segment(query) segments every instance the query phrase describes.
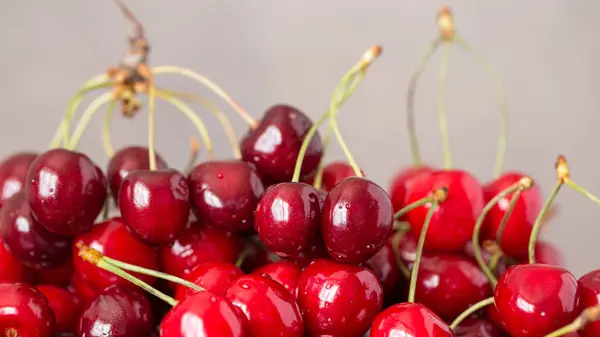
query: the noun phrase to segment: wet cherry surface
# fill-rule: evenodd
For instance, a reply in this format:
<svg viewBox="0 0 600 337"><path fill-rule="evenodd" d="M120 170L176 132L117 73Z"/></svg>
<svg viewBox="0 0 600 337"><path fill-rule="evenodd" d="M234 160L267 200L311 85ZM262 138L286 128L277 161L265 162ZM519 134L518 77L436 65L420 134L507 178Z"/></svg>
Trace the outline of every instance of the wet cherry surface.
<svg viewBox="0 0 600 337"><path fill-rule="evenodd" d="M401 303L392 306L380 313L374 320L371 328L370 337L394 337L401 336L454 337L454 334L450 328L445 322L426 307L418 303Z"/></svg>
<svg viewBox="0 0 600 337"><path fill-rule="evenodd" d="M55 326L55 317L53 311L44 295L36 289L28 285L20 283L0 284L0 319L0 336L18 337L22 336L33 337L47 337L52 336Z"/></svg>

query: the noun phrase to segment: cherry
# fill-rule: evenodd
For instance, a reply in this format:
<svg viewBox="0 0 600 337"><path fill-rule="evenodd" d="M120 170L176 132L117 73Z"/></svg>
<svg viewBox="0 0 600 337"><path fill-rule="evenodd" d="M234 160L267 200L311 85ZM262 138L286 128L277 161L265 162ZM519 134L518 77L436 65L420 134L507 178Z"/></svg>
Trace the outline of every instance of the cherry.
<svg viewBox="0 0 600 337"><path fill-rule="evenodd" d="M28 271L24 264L13 255L6 247L0 235L0 283L12 283L21 282L25 280L26 274Z"/></svg>
<svg viewBox="0 0 600 337"><path fill-rule="evenodd" d="M83 308L82 302L75 294L71 293L64 289L50 285L41 285L36 287L46 298L55 315L56 320L55 333L64 334L75 333L81 312Z"/></svg>
<svg viewBox="0 0 600 337"><path fill-rule="evenodd" d="M175 169L162 169L153 171L144 170L130 172L124 179L119 194L119 206L124 220L130 230L144 240L154 244L167 244L172 242L175 238L187 225L190 211L189 206L189 191L187 179Z"/></svg>
<svg viewBox="0 0 600 337"><path fill-rule="evenodd" d="M416 257L418 242L418 238L411 232L405 232L402 236L398 244L398 249L400 257L405 265L410 266L415 261ZM392 240L392 238L389 239ZM426 251L423 252L426 253Z"/></svg>
<svg viewBox="0 0 600 337"><path fill-rule="evenodd" d="M82 302L84 308L99 295L100 291L93 288L90 284L86 282L84 278L77 273L73 273L71 277L70 283L67 289L70 292L75 294Z"/></svg>
<svg viewBox="0 0 600 337"><path fill-rule="evenodd" d="M7 200L15 194L22 190L25 183L27 172L31 164L37 156L37 153L22 152L10 156L0 163L0 209L6 200Z"/></svg>
<svg viewBox="0 0 600 337"><path fill-rule="evenodd" d="M329 258L329 256L320 232L317 232L314 237L310 240L308 248L298 254L298 255L290 258L302 268L306 267L312 260L322 258Z"/></svg>
<svg viewBox="0 0 600 337"><path fill-rule="evenodd" d="M297 292L298 279L299 279L301 272L301 267L297 264L291 261L287 260L282 260L280 261L271 263L254 270L253 274L258 275L266 275L275 281L279 283L285 287L289 292L295 296Z"/></svg>
<svg viewBox="0 0 600 337"><path fill-rule="evenodd" d="M156 270L158 269L157 254L153 248L140 241L128 231L122 218L112 218L96 225L89 233L83 234L75 238L73 248L73 258L76 275L77 274L96 291L101 291L113 284L130 284L129 282L84 260L78 256L79 249L74 245L79 242L87 246L91 247L105 255L120 261L146 268ZM132 273L132 274L147 283L152 284L157 280L154 277Z"/></svg>
<svg viewBox="0 0 600 337"><path fill-rule="evenodd" d="M475 318L471 318L464 321L456 328L454 332L456 337L501 337L502 331L490 322L484 319Z"/></svg>
<svg viewBox="0 0 600 337"><path fill-rule="evenodd" d="M77 329L77 334L82 337L107 336L133 337L144 336L148 336L153 328L153 319L150 304L146 297L135 289L129 286L114 285L107 288L94 300L89 304L80 317Z"/></svg>
<svg viewBox="0 0 600 337"><path fill-rule="evenodd" d="M241 319L236 312L236 309L223 297L208 292L202 291L194 294L186 298L170 310L160 324L160 336L177 337L204 336L235 337L245 337Z"/></svg>
<svg viewBox="0 0 600 337"><path fill-rule="evenodd" d="M107 177L112 195L116 202L118 199L118 195L122 182L130 172L140 170L150 170L148 147L130 146L117 151L111 158L108 164L107 171ZM164 169L169 168L167 164L159 154L155 154L157 169Z"/></svg>
<svg viewBox="0 0 600 337"><path fill-rule="evenodd" d="M195 284L216 295L224 296L230 285L238 278L244 274L242 270L231 263L217 261L215 262L207 262L200 265L188 274L185 279ZM192 294L197 292L187 286L177 285L175 293L175 299L180 301Z"/></svg>
<svg viewBox="0 0 600 337"><path fill-rule="evenodd" d="M600 270L594 270L584 275L578 280L580 308L582 310L586 308L596 306L600 304ZM600 332L600 321L598 321L587 324L579 333L582 337L587 337L598 336Z"/></svg>
<svg viewBox="0 0 600 337"><path fill-rule="evenodd" d="M191 200L195 214L208 225L221 229L231 231L243 231L251 228L254 220L254 212L260 198L264 191L262 181L250 165L241 161L231 160L229 161L214 161L203 163L195 167L189 175L189 179L191 194Z"/></svg>
<svg viewBox="0 0 600 337"><path fill-rule="evenodd" d="M322 179L322 184L321 189L325 191L332 191L333 187L345 178L355 176L354 169L347 162L343 161L337 161L328 164L323 168Z"/></svg>
<svg viewBox="0 0 600 337"><path fill-rule="evenodd" d="M341 181L331 190L324 203L322 213L322 235L329 254L334 259L340 262L356 264L364 262L376 254L384 244L393 228L393 208L389 197L386 192L372 181L359 177L348 177Z"/></svg>
<svg viewBox="0 0 600 337"><path fill-rule="evenodd" d="M360 336L367 331L372 320L382 308L383 298L383 291L376 276L371 270L361 267L338 263L331 260L317 259L303 270L298 281L298 303L302 311L305 324L305 328L309 335L329 335L350 337L355 336Z"/></svg>
<svg viewBox="0 0 600 337"><path fill-rule="evenodd" d="M401 303L392 306L381 312L374 320L371 329L370 337L420 336L435 337L454 337L454 334L450 328L444 321L423 305L418 303Z"/></svg>
<svg viewBox="0 0 600 337"><path fill-rule="evenodd" d="M6 283L0 285L0 320L0 335L5 336L52 337L55 325L55 316L47 300L43 294L36 289L28 285L20 283Z"/></svg>
<svg viewBox="0 0 600 337"><path fill-rule="evenodd" d="M372 257L365 263L374 273L378 278L382 286L384 294L387 296L393 292L401 281L403 281L403 277L397 263L395 253L394 253L391 240L387 240L385 245Z"/></svg>
<svg viewBox="0 0 600 337"><path fill-rule="evenodd" d="M500 275L505 272L508 267L508 264L505 258L501 257L498 261L495 268L496 274ZM472 241L470 241L465 244L464 254L472 260L476 262L475 254L473 246ZM492 254L488 251L483 248L481 250L484 261L489 265L492 258ZM528 262L523 262L526 263Z"/></svg>
<svg viewBox="0 0 600 337"><path fill-rule="evenodd" d="M429 251L437 251L454 252L463 250L466 243L471 240L477 218L484 206L484 201L482 188L475 178L465 171L456 170L436 171L430 174L422 175L413 181L408 193L407 205L432 195L433 191L447 186L448 192L447 199L437 207L430 222L425 241L425 249ZM419 236L429 207L418 207L406 213L407 219L411 226L411 230L415 236Z"/></svg>
<svg viewBox="0 0 600 337"><path fill-rule="evenodd" d="M536 263L541 264L546 264L558 266L564 266L564 258L562 254L558 248L551 243L538 240L535 245L535 257ZM527 255L519 260L520 263L527 264L528 260Z"/></svg>
<svg viewBox="0 0 600 337"><path fill-rule="evenodd" d="M300 311L293 295L280 284L272 279L256 275L246 275L237 279L227 290L226 297L232 304L240 310L245 319L243 321L245 335L249 337L276 336L304 337L304 326Z"/></svg>
<svg viewBox="0 0 600 337"><path fill-rule="evenodd" d="M281 256L296 256L309 247L310 240L314 238L318 229L320 212L318 198L316 191L312 186L302 183L285 182L271 186L267 189L257 205L256 210L254 226L261 240L268 249Z"/></svg>
<svg viewBox="0 0 600 337"><path fill-rule="evenodd" d="M579 313L578 297L579 293L577 281L573 275L563 268L555 266L538 264L512 266L499 278L494 295L496 305L505 330L515 337L543 336L571 322Z"/></svg>
<svg viewBox="0 0 600 337"><path fill-rule="evenodd" d="M103 207L107 193L107 182L101 171L86 155L64 149L53 149L42 154L33 161L28 172L25 188L27 200L31 208L32 217L50 231L58 234L71 236L89 231Z"/></svg>
<svg viewBox="0 0 600 337"><path fill-rule="evenodd" d="M310 120L306 115L295 108L288 105L275 105L267 110L261 120L259 125L249 131L240 142L241 153L244 160L255 164L258 173L267 185L291 180L301 145L312 124ZM323 153L323 148L318 132L311 140L307 149L302 166L301 177L308 176L317 168Z"/></svg>
<svg viewBox="0 0 600 337"><path fill-rule="evenodd" d="M70 256L71 250L71 238L55 234L49 231L32 218L30 206L27 202L24 192L22 190L5 202L0 212L0 232L6 246L13 255L29 267L36 269L40 269L60 266L61 264L65 263Z"/></svg>
<svg viewBox="0 0 600 337"><path fill-rule="evenodd" d="M244 247L245 255L241 268L244 272L249 273L262 266L279 260L279 258L275 255L270 253L263 247L254 242L252 239L242 239L241 247Z"/></svg>
<svg viewBox="0 0 600 337"><path fill-rule="evenodd" d="M390 194L393 206L395 212L397 212L408 204L407 201L407 195L413 181L424 175L430 175L434 170L427 166L412 166L398 172L393 178L390 189ZM406 214L397 220L406 221Z"/></svg>
<svg viewBox="0 0 600 337"><path fill-rule="evenodd" d="M34 276L33 274L34 283L37 284L52 285L60 287L64 287L69 285L72 276L74 272L74 268L72 259L68 259L66 262L56 268L39 270L34 270Z"/></svg>
<svg viewBox="0 0 600 337"><path fill-rule="evenodd" d="M505 254L514 258L521 258L527 256L527 249L530 235L536 218L542 207L542 199L540 190L535 184L532 187L521 192L509 217L505 227L501 238L500 247ZM481 236L483 239L496 240L496 236L500 225L509 207L514 192L501 199L488 213L482 228ZM505 173L505 174L483 187L485 201L489 201L499 193L516 183L525 176L522 174L514 172Z"/></svg>

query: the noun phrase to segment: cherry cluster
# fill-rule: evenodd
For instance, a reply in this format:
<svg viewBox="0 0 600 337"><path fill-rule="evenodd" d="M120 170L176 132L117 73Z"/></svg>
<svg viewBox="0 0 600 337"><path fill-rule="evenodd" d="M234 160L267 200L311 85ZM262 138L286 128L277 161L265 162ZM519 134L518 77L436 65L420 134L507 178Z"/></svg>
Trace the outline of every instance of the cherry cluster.
<svg viewBox="0 0 600 337"><path fill-rule="evenodd" d="M148 67L149 45L133 15L121 2L117 3L136 28L125 62L87 83L73 99L48 151L41 153L16 153L0 164L0 337L102 336L135 337L244 337L328 337L500 337L600 336L600 268L577 279L564 267L560 251L537 237L554 211L553 202L561 187L568 186L599 205L600 200L571 179L565 157L559 156L556 165L557 181L546 202L529 175L502 169L507 136L503 124L495 179L483 185L467 171L451 168L449 142L444 139L445 167L422 165L414 132L414 94L417 80L431 54L439 47L461 46L474 54L474 50L455 30L451 13L446 8L437 16L440 33L411 80L407 109L414 164L394 176L389 192L364 176L344 142L336 120L341 105L349 98L381 51L379 45L368 49L336 86L328 111L314 122L297 108L282 104L271 107L256 121L218 85L199 73L177 66ZM187 169L173 169L154 149L154 101L157 97L171 103L197 126L209 159L197 164L200 143L195 141ZM232 106L251 126L239 142L222 112L204 97L160 89L154 82L159 73L180 74L199 81ZM114 152L110 143L109 121L113 109L119 102L123 116L131 118L141 110L140 94L148 95L149 135L148 146L129 146ZM93 114L106 103L109 107L102 139L110 160L105 172L75 147ZM202 121L186 102L198 102L222 121L233 147L234 159L214 160L211 140ZM73 134L68 126L84 94L100 88L114 88L89 104ZM324 164L324 154L333 134L349 160ZM443 103L439 108L442 136L446 135ZM329 125L323 140L317 130L326 121ZM445 64L440 75L440 88L443 93Z"/></svg>

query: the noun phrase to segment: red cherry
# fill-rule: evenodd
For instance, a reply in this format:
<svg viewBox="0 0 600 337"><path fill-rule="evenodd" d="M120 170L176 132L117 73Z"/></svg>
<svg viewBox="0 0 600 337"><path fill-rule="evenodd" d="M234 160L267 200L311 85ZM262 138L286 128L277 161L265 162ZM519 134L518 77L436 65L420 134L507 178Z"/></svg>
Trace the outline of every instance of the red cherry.
<svg viewBox="0 0 600 337"><path fill-rule="evenodd" d="M392 306L380 313L374 320L371 329L370 337L422 336L433 337L454 337L454 333L447 324L424 305L417 303L400 303Z"/></svg>
<svg viewBox="0 0 600 337"><path fill-rule="evenodd" d="M235 309L225 298L203 291L194 294L186 298L170 310L160 324L160 336L177 337L206 336L233 337L245 337L242 326L242 322Z"/></svg>
<svg viewBox="0 0 600 337"><path fill-rule="evenodd" d="M47 300L43 294L33 287L20 283L4 284L0 284L0 314L0 335L7 336L48 337L53 336L55 324L55 316Z"/></svg>
<svg viewBox="0 0 600 337"><path fill-rule="evenodd" d="M421 176L431 174L434 170L427 166L420 166L416 167L412 166L399 171L393 178L390 189L390 194L394 210L394 212L397 212L407 205L407 198L408 192L413 182ZM397 220L406 221L406 214Z"/></svg>
<svg viewBox="0 0 600 337"><path fill-rule="evenodd" d="M83 305L81 301L75 294L71 293L64 289L55 286L47 285L41 285L36 287L46 298L56 318L55 333L64 334L75 333Z"/></svg>
<svg viewBox="0 0 600 337"><path fill-rule="evenodd" d="M482 188L475 178L465 171L454 170L436 171L428 175L421 175L418 179L414 180L408 194L407 205L432 195L433 191L445 187L449 190L447 199L435 210L427 231L425 242L425 249L432 251L454 252L463 250L466 243L471 240L477 218L484 206L484 201ZM411 226L411 230L415 236L419 236L429 207L419 207L407 213L407 220Z"/></svg>
<svg viewBox="0 0 600 337"><path fill-rule="evenodd" d="M541 264L546 264L553 265L561 267L564 266L564 258L562 254L558 248L551 243L538 240L535 245L535 259L536 263ZM520 263L527 264L528 260L527 255L519 260Z"/></svg>
<svg viewBox="0 0 600 337"><path fill-rule="evenodd" d="M543 202L539 188L535 185L528 189L523 191L520 195L510 216L502 235L500 246L503 252L507 255L516 258L527 256L527 251L529 239L534 223L538 214L541 209ZM507 211L514 193L512 193L501 199L488 213L482 228L481 236L483 239L496 240L496 235L503 218ZM511 172L505 174L483 187L485 201L489 201L499 193L516 183L525 176L519 173Z"/></svg>
<svg viewBox="0 0 600 337"><path fill-rule="evenodd" d="M418 238L410 232L405 232L402 236L398 245L398 250L403 263L408 267L413 264L416 258L417 248L418 242ZM428 253L425 249L423 253ZM391 237L390 240L394 240Z"/></svg>
<svg viewBox="0 0 600 337"><path fill-rule="evenodd" d="M330 260L319 259L314 261L301 273L298 283L298 303L302 311L305 324L305 328L309 335L331 335L348 337L361 336L367 331L372 320L382 308L383 298L383 292L380 284L373 272L366 268L338 263Z"/></svg>
<svg viewBox="0 0 600 337"><path fill-rule="evenodd" d="M476 260L473 245L471 240L465 244L464 254L476 263ZM496 271L496 274L500 275L505 272L508 267L509 267L505 258L500 258L497 263L495 271ZM489 264L493 255L482 247L480 247L481 249L482 256L485 262Z"/></svg>
<svg viewBox="0 0 600 337"><path fill-rule="evenodd" d="M239 309L245 319L243 320L245 334L249 337L276 336L304 337L304 326L300 312L294 296L280 284L269 278L256 275L247 275L239 278L233 283L227 291L226 297L233 305Z"/></svg>
<svg viewBox="0 0 600 337"><path fill-rule="evenodd" d="M579 298L580 310L595 306L600 305L600 270L594 270L582 276L578 281L578 285L580 293ZM587 324L584 329L579 331L579 335L583 337L594 337L600 335L600 321L598 321Z"/></svg>
<svg viewBox="0 0 600 337"><path fill-rule="evenodd" d="M242 239L240 246L244 247L245 255L241 268L245 273L251 273L256 269L262 266L278 260L280 259L274 254L271 254L262 247L257 244L251 239Z"/></svg>
<svg viewBox="0 0 600 337"><path fill-rule="evenodd" d="M268 249L281 256L296 256L308 248L318 229L320 212L318 198L316 191L313 187L304 183L287 182L274 185L268 188L260 200L256 209L254 226L261 240Z"/></svg>
<svg viewBox="0 0 600 337"><path fill-rule="evenodd" d="M69 285L72 276L74 272L74 268L72 259L68 259L66 262L56 268L40 270L34 270L33 280L34 279L34 284L53 285L59 287L64 287Z"/></svg>
<svg viewBox="0 0 600 337"><path fill-rule="evenodd" d="M185 279L199 286L212 293L223 297L230 285L238 278L244 274L242 270L231 263L223 262L206 262L197 267L186 276ZM175 299L180 301L192 294L197 292L187 286L177 285L175 293Z"/></svg>
<svg viewBox="0 0 600 337"><path fill-rule="evenodd" d="M25 183L27 172L31 164L38 155L35 153L24 152L20 153L17 153L10 156L0 163L0 209L6 200L7 200L15 194L22 190Z"/></svg>
<svg viewBox="0 0 600 337"><path fill-rule="evenodd" d="M27 269L23 263L15 257L12 254L6 247L4 242L0 236L0 266L2 266L0 269L0 283L15 283L24 281L26 277Z"/></svg>
<svg viewBox="0 0 600 337"><path fill-rule="evenodd" d="M543 336L573 321L579 313L578 297L579 293L577 281L573 275L563 268L549 265L533 264L535 265L517 265L510 267L499 279L494 293L495 303L501 318L503 326L510 334L516 337Z"/></svg>
<svg viewBox="0 0 600 337"><path fill-rule="evenodd" d="M86 155L64 149L53 149L42 154L33 161L28 172L25 188L27 200L31 208L32 217L50 231L62 235L74 235L89 231L103 207L107 194L107 182L101 171Z"/></svg>
<svg viewBox="0 0 600 337"><path fill-rule="evenodd" d="M321 188L325 191L331 191L335 185L336 185L345 178L349 177L356 176L355 172L351 165L346 162L342 161L337 161L328 164L324 166L322 176L322 184Z"/></svg>
<svg viewBox="0 0 600 337"><path fill-rule="evenodd" d="M126 147L116 152L111 158L108 164L107 171L107 177L112 195L116 202L118 199L118 195L122 182L130 172L140 170L150 170L148 147L132 146L130 147ZM156 154L156 165L158 170L168 168L167 164L159 154Z"/></svg>
<svg viewBox="0 0 600 337"><path fill-rule="evenodd" d="M502 331L490 322L484 319L472 318L464 321L457 326L454 332L456 337L502 337Z"/></svg>
<svg viewBox="0 0 600 337"><path fill-rule="evenodd" d="M90 284L86 282L84 278L77 273L73 273L71 277L70 284L67 289L69 292L74 293L82 302L84 308L99 295L100 291L93 288Z"/></svg>
<svg viewBox="0 0 600 337"><path fill-rule="evenodd" d="M123 181L119 194L119 206L124 220L130 230L144 240L154 244L167 244L173 242L177 236L187 225L190 211L189 206L189 191L187 179L175 169L165 169L152 171L131 171Z"/></svg>
<svg viewBox="0 0 600 337"><path fill-rule="evenodd" d="M310 242L308 248L296 256L290 258L302 268L307 266L312 260L322 258L330 258L324 243L320 232L317 232L313 238Z"/></svg>
<svg viewBox="0 0 600 337"><path fill-rule="evenodd" d="M266 111L258 126L248 132L240 142L243 159L256 165L257 172L268 185L281 182L290 181L293 175L297 158L302 144L308 131L312 127L312 123L306 115L295 108L288 105L275 105ZM304 157L301 172L301 178L310 175L317 167L324 152L318 131L311 140Z"/></svg>
<svg viewBox="0 0 600 337"><path fill-rule="evenodd" d="M280 261L271 263L263 266L255 270L252 274L259 275L266 275L270 277L270 278L284 286L289 292L295 296L297 291L298 280L301 273L301 269L299 265L291 261L287 260L282 260Z"/></svg>
<svg viewBox="0 0 600 337"><path fill-rule="evenodd" d="M382 286L384 294L387 296L393 293L399 283L403 282L403 277L397 263L395 254L393 250L391 240L387 240L385 245L377 253L365 263L374 273L376 275Z"/></svg>
<svg viewBox="0 0 600 337"><path fill-rule="evenodd" d="M73 257L75 272L81 276L85 282L89 284L94 291L101 291L113 284L125 284L130 285L129 282L82 259L78 254L78 250L75 246L76 243L80 242L89 247L93 248L107 256L123 262L150 269L158 270L157 256L156 252L153 248L146 245L131 234L127 229L121 218L113 218L95 225L89 233L83 234L75 238L73 248ZM152 284L157 280L154 277L132 273L134 275L147 283Z"/></svg>
<svg viewBox="0 0 600 337"><path fill-rule="evenodd" d="M350 177L343 180L332 189L325 201L322 212L322 235L329 254L334 259L340 262L356 264L364 262L376 254L385 243L393 227L393 209L388 195L383 189L373 182L364 178L356 177Z"/></svg>

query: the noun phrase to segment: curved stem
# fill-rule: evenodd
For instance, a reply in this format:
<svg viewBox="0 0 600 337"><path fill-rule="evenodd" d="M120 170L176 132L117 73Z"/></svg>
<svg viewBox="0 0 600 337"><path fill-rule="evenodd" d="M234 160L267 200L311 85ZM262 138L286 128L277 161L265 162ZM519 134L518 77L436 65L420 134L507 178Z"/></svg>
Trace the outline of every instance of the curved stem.
<svg viewBox="0 0 600 337"><path fill-rule="evenodd" d="M94 114L104 105L109 103L110 101L114 100L113 93L108 92L101 95L92 101L88 107L83 113L81 118L66 148L70 150L74 150L78 143L86 128Z"/></svg>
<svg viewBox="0 0 600 337"><path fill-rule="evenodd" d="M238 257L238 258L235 263L235 266L239 268L242 266L245 260L248 255L249 252L247 248L245 249L244 249Z"/></svg>
<svg viewBox="0 0 600 337"><path fill-rule="evenodd" d="M431 203L435 201L434 197L425 197L423 198L418 200L408 205L407 205L394 214L394 219L397 219L396 220L400 218L407 213L414 209L427 204L427 203Z"/></svg>
<svg viewBox="0 0 600 337"><path fill-rule="evenodd" d="M402 238L410 228L406 229L398 229L394 235L391 243L396 262L399 269L405 278L409 279L411 273L409 269L404 262L402 258L399 246Z"/></svg>
<svg viewBox="0 0 600 337"><path fill-rule="evenodd" d="M344 153L346 157L356 176L360 177L364 176L360 168L353 157L343 138L341 132L337 123L336 113L334 112L337 108L337 102L332 101L330 107L331 112L329 113L329 117L331 128L338 141L338 142Z"/></svg>
<svg viewBox="0 0 600 337"><path fill-rule="evenodd" d="M416 286L418 274L419 269L425 240L428 228L434 213L438 206L438 202L433 202L426 215L422 229L420 235L418 242L415 260L412 267L412 271L410 279L410 284L408 298L408 302L414 303L415 301Z"/></svg>
<svg viewBox="0 0 600 337"><path fill-rule="evenodd" d="M590 200L600 206L600 201L597 197L592 194L587 190L581 186L575 183L574 181L569 178L570 179L565 179L565 184L566 184L570 187Z"/></svg>
<svg viewBox="0 0 600 337"><path fill-rule="evenodd" d="M541 224L543 221L546 213L552 204L552 203L560 189L563 185L563 181L559 179L553 189L551 193L537 217L534 223L530 237L529 241L528 250L528 260L530 264L535 264L535 247L538 235L541 228Z"/></svg>
<svg viewBox="0 0 600 337"><path fill-rule="evenodd" d="M451 324L450 327L454 331L458 325L463 322L463 321L474 313L483 308L494 303L494 297L489 297L473 305L460 314Z"/></svg>
<svg viewBox="0 0 600 337"><path fill-rule="evenodd" d="M553 332L544 336L546 337L560 337L565 336L570 333L576 332L584 328L588 324L595 322L600 318L600 305L597 306L589 307L585 309L581 312L577 318L576 318L570 323L565 326L560 328Z"/></svg>
<svg viewBox="0 0 600 337"><path fill-rule="evenodd" d="M190 140L190 157L189 155L188 161L183 172L187 175L188 174L192 171L195 166L197 160L200 152L200 142L196 139L192 137Z"/></svg>
<svg viewBox="0 0 600 337"><path fill-rule="evenodd" d="M110 126L112 115L114 111L117 102L118 101L114 100L109 103L109 106L106 112L102 129L102 141L104 150L106 155L109 159L113 157L115 152L113 147L111 143L111 139Z"/></svg>
<svg viewBox="0 0 600 337"><path fill-rule="evenodd" d="M509 219L523 190L520 187L512 196L508 207L502 219L496 234L496 239L497 245L501 247L501 239Z"/></svg>
<svg viewBox="0 0 600 337"><path fill-rule="evenodd" d="M452 165L451 156L450 141L448 133L448 128L446 116L446 83L448 68L449 58L452 45L449 41L444 46L444 51L438 79L438 117L444 157L444 169L450 169Z"/></svg>
<svg viewBox="0 0 600 337"><path fill-rule="evenodd" d="M327 126L326 132L323 139L323 147L322 145L323 151L321 161L320 161L318 166L313 185L314 188L318 190L322 187L322 182L324 167L325 167L324 162L325 156L330 142L331 132L331 126Z"/></svg>
<svg viewBox="0 0 600 337"><path fill-rule="evenodd" d="M154 82L151 77L148 81L148 145L149 167L150 171L154 171L157 169L155 145L155 139L154 135L155 131L154 123L155 117L155 103L156 89L154 86Z"/></svg>

